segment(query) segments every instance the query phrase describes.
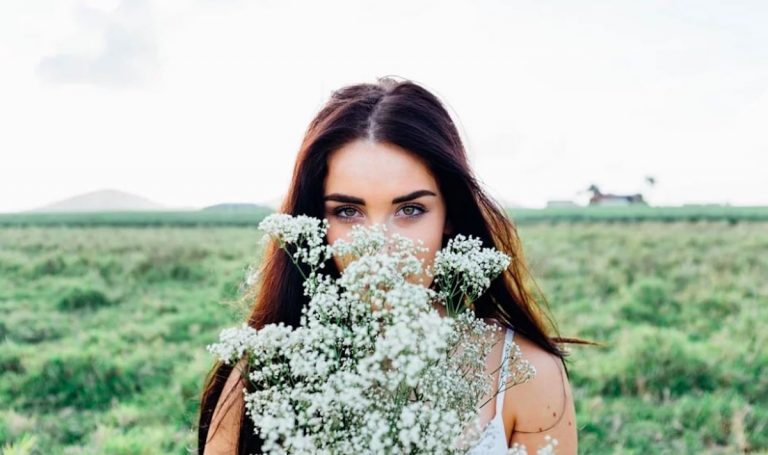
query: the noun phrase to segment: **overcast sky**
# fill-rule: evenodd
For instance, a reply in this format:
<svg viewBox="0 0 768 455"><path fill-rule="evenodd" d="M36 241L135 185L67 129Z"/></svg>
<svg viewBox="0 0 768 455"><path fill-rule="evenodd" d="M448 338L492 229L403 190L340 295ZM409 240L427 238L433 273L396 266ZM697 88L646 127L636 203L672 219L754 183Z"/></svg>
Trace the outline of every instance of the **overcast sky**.
<svg viewBox="0 0 768 455"><path fill-rule="evenodd" d="M768 206L768 1L669 1L409 1L361 2L260 0L0 1L0 212L29 209L84 192L109 188L135 193L169 206L203 206L220 202L260 202L277 200L286 190L299 143L307 125L334 88L392 74L415 80L437 94L449 107L460 128L477 175L493 195L509 203L541 208L552 199L584 200L586 187L595 182L605 193L643 192L653 204L714 203ZM654 189L645 184L647 174L658 179Z"/></svg>

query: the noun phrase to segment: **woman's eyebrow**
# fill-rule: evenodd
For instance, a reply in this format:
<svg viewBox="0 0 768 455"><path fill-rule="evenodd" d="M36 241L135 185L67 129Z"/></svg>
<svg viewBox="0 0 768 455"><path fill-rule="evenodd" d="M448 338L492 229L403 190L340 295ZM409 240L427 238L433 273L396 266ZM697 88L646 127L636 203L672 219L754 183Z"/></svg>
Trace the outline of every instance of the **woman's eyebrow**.
<svg viewBox="0 0 768 455"><path fill-rule="evenodd" d="M324 201L332 201L365 205L364 199L348 195L337 193L332 193L324 197ZM397 197L392 200L393 204L412 200L424 196L437 196L434 192L428 190L422 189Z"/></svg>
<svg viewBox="0 0 768 455"><path fill-rule="evenodd" d="M408 194L394 198L392 201L393 204L412 200L422 196L428 196L426 195L437 196L434 192L424 189L418 190Z"/></svg>

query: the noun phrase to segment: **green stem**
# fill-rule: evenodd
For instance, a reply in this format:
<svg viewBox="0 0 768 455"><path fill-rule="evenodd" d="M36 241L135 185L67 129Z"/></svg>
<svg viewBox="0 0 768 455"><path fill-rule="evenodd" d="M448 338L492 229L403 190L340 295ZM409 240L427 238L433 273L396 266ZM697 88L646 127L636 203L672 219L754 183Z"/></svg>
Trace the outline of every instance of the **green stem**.
<svg viewBox="0 0 768 455"><path fill-rule="evenodd" d="M284 243L279 247L284 250L290 259L293 264L294 264L301 274L305 281L309 278L304 274L304 273L297 261L295 260L293 256L289 251L285 243Z"/></svg>

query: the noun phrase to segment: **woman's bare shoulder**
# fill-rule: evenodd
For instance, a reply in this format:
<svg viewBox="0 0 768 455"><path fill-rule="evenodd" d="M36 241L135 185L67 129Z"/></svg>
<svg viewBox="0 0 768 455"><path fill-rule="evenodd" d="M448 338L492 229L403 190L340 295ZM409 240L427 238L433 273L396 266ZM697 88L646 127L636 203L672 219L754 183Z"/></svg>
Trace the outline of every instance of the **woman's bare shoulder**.
<svg viewBox="0 0 768 455"><path fill-rule="evenodd" d="M204 453L206 455L232 454L236 452L238 442L241 419L244 408L243 389L244 385L242 372L245 362L241 360L232 370L225 384L217 402L209 427Z"/></svg>
<svg viewBox="0 0 768 455"><path fill-rule="evenodd" d="M577 454L577 436L575 408L570 384L561 359L545 350L521 334L515 333L513 340L520 348L523 358L532 364L536 371L535 377L527 382L513 386L505 392L503 411L508 440L511 444L517 442L526 446L530 454L546 444L545 435L558 439L557 454Z"/></svg>

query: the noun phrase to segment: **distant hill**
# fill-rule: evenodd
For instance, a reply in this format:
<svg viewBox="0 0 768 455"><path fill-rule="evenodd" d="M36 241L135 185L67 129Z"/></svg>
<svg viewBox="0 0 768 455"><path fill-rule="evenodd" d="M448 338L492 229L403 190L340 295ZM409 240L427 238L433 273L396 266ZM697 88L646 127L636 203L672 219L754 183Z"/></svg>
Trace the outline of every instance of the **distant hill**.
<svg viewBox="0 0 768 455"><path fill-rule="evenodd" d="M67 198L29 211L30 212L94 212L117 211L144 211L169 210L169 207L157 203L141 196L113 189L106 189L86 193Z"/></svg>

